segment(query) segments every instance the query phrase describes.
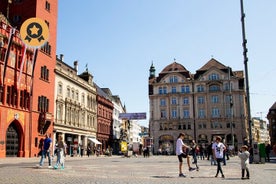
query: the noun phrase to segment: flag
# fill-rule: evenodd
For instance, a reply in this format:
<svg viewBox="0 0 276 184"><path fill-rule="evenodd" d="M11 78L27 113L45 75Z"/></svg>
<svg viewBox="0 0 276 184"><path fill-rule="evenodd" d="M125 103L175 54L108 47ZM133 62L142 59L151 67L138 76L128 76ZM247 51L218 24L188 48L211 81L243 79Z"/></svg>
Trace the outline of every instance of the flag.
<svg viewBox="0 0 276 184"><path fill-rule="evenodd" d="M23 49L23 53L20 67L20 71L19 76L17 81L17 85L19 89L20 88L20 84L23 70L25 61L25 57L27 48L27 44L26 46L25 43L21 43L23 44L22 51Z"/></svg>

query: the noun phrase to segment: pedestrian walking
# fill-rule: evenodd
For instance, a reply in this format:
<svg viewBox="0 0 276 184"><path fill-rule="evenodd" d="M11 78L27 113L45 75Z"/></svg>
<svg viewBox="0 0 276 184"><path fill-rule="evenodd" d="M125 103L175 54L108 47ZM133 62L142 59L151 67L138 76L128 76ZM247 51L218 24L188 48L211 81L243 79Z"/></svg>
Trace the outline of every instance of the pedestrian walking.
<svg viewBox="0 0 276 184"><path fill-rule="evenodd" d="M223 153L226 148L224 144L220 141L223 139L219 136L216 137L216 142L214 142L212 146L213 154L213 158L216 160L217 164L217 172L215 176L216 178L218 175L220 171L222 178L224 178L225 177L222 170L221 163L223 160Z"/></svg>
<svg viewBox="0 0 276 184"><path fill-rule="evenodd" d="M87 147L87 154L88 158L91 153L91 148L89 144Z"/></svg>
<svg viewBox="0 0 276 184"><path fill-rule="evenodd" d="M270 162L270 158L271 146L268 142L265 147L265 151L266 155L265 157L265 161Z"/></svg>
<svg viewBox="0 0 276 184"><path fill-rule="evenodd" d="M49 165L48 168L52 168L52 164L51 153L50 149L51 151L52 140L48 134L46 132L45 137L45 138L43 142L41 155L41 159L38 166L36 167L41 168L43 166L45 158L46 158L46 156L48 157L48 161Z"/></svg>
<svg viewBox="0 0 276 184"><path fill-rule="evenodd" d="M63 139L61 135L59 135L58 137L57 148L56 146L57 152L56 151L57 155L57 161L54 167L54 169L58 169L59 165L61 165L61 169L64 169L65 157L64 159L65 151L65 145L63 141Z"/></svg>
<svg viewBox="0 0 276 184"><path fill-rule="evenodd" d="M241 165L242 177L241 179L248 179L250 178L249 169L249 161L250 153L248 151L248 147L245 145L244 144L241 148L241 149L238 153L238 157L239 157L241 161ZM246 170L246 178L244 177L245 173Z"/></svg>
<svg viewBox="0 0 276 184"><path fill-rule="evenodd" d="M208 147L209 150L208 150L211 162L211 165L217 165L216 160L214 159L212 147L214 143L214 142L213 140L209 146L208 145L209 149Z"/></svg>
<svg viewBox="0 0 276 184"><path fill-rule="evenodd" d="M193 157L193 164L197 165L196 166L197 170L199 169L197 160L198 150L199 149L197 144L196 144L195 140L192 140L191 147L192 151L191 149L191 154Z"/></svg>
<svg viewBox="0 0 276 184"><path fill-rule="evenodd" d="M183 162L183 158L186 158L187 160L188 170L191 171L195 170L195 168L193 168L190 166L190 162L189 151L191 148L185 144L184 145L183 140L185 135L184 133L180 133L178 137L177 136L176 149L176 155L178 156L179 164L179 177L185 177L187 176L183 174L182 169Z"/></svg>

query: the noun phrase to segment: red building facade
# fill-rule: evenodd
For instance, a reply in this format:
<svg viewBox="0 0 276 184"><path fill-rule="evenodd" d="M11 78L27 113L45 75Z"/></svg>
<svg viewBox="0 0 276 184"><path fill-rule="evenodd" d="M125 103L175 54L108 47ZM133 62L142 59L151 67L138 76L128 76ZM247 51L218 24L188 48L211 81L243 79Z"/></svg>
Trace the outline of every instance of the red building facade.
<svg viewBox="0 0 276 184"><path fill-rule="evenodd" d="M52 136L54 115L54 95L55 81L54 70L56 63L56 42L57 20L57 0L27 0L15 1L1 0L0 14L9 20L10 25L1 23L1 32L0 37L3 41L1 49L1 90L0 117L0 157L36 157L40 149L38 144L44 139L46 132ZM49 40L40 48L34 48L26 49L20 38L18 31L23 22L31 17L37 17L45 21L49 28ZM9 47L9 42L10 34L14 29L15 33ZM23 70L20 73L21 65Z"/></svg>
<svg viewBox="0 0 276 184"><path fill-rule="evenodd" d="M98 111L97 122L98 122L97 127L97 138L102 144L101 148L103 153L104 152L109 148L112 147L113 131L113 112L114 106L112 102L109 98L108 94L106 94L104 90L97 86L97 107Z"/></svg>

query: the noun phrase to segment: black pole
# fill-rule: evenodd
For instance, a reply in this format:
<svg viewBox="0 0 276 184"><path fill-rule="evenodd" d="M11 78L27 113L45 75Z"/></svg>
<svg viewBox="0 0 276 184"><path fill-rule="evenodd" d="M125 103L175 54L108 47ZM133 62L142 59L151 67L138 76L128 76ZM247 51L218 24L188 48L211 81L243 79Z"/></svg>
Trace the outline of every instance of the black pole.
<svg viewBox="0 0 276 184"><path fill-rule="evenodd" d="M245 15L243 5L243 0L240 0L241 14L242 33L243 44L242 42L243 49L243 53L244 59L245 72L246 90L247 109L247 119L249 127L249 144L252 145L252 129L251 118L250 101L249 86L248 69L247 63L248 63L247 51L248 51L246 46L247 42L245 32L245 21L244 23Z"/></svg>
<svg viewBox="0 0 276 184"><path fill-rule="evenodd" d="M6 73L7 64L9 56L10 50L12 43L14 35L15 30L16 29L12 28L10 30L10 37L8 39L8 43L7 48L4 59L4 67L3 76L1 80L2 80L1 83L2 81L2 86L4 86Z"/></svg>

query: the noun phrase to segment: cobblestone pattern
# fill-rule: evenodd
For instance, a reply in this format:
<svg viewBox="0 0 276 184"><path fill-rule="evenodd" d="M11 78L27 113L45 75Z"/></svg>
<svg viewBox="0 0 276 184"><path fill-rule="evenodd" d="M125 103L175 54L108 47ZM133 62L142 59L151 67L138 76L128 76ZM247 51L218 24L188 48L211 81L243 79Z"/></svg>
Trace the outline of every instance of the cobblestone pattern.
<svg viewBox="0 0 276 184"><path fill-rule="evenodd" d="M147 184L158 183L175 184L196 183L217 184L226 183L233 184L240 183L244 184L248 183L259 184L259 183L274 184L276 180L276 163L256 164L250 164L250 172L251 176L250 180L241 180L241 173L239 159L236 157L231 157L226 166L222 166L226 178L219 177L217 178L213 177L216 173L216 166L211 166L210 162L206 160L199 160L200 171L189 172L186 163L183 164L183 170L187 176L186 178L182 178L178 177L178 161L176 156L152 156L149 158L138 157L126 158L115 156L110 157L82 157L66 158L65 170L57 169L57 170L47 168L47 161L43 168L39 169L34 166L39 163L39 158L12 158L0 159L0 184L47 184L51 183L60 184L107 184Z"/></svg>

